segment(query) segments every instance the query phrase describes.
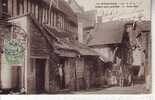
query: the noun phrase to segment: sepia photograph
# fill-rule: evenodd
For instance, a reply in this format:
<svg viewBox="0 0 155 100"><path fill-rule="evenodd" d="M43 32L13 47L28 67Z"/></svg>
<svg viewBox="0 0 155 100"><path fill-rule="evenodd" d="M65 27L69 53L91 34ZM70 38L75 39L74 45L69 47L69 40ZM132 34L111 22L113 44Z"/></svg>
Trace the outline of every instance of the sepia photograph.
<svg viewBox="0 0 155 100"><path fill-rule="evenodd" d="M151 0L0 0L0 94L14 94L18 95L41 94L51 95L60 94L152 94L152 61L151 46L152 42L151 25Z"/></svg>

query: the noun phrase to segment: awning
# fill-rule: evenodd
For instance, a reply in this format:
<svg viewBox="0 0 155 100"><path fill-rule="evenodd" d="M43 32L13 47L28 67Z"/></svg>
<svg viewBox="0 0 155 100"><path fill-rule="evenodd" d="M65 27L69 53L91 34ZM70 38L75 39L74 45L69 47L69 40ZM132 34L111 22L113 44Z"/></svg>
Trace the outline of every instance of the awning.
<svg viewBox="0 0 155 100"><path fill-rule="evenodd" d="M99 56L99 55L96 51L89 47L83 44L76 42L74 45L74 47L81 55L86 56Z"/></svg>
<svg viewBox="0 0 155 100"><path fill-rule="evenodd" d="M54 50L56 51L53 51L61 57L77 57L79 55L77 53L73 51L70 51L62 49L60 50Z"/></svg>

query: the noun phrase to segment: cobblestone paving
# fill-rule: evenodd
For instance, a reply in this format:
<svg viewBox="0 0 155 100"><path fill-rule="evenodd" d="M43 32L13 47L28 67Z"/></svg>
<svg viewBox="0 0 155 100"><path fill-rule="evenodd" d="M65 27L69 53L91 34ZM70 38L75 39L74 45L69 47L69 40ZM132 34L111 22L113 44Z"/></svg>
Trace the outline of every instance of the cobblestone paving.
<svg viewBox="0 0 155 100"><path fill-rule="evenodd" d="M148 93L145 88L145 85L143 84L137 84L139 85L135 85L133 88L132 86L128 87L123 87L123 88L116 86L117 87L103 88L99 88L85 91L81 91L71 92L71 94L143 94Z"/></svg>

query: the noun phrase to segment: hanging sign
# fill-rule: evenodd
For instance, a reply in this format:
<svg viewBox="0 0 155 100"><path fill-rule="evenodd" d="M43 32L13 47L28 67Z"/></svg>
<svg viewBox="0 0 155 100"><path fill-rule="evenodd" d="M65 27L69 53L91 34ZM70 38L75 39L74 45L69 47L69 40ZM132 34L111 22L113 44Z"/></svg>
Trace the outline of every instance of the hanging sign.
<svg viewBox="0 0 155 100"><path fill-rule="evenodd" d="M22 64L24 60L24 53L25 49L21 42L17 40L13 39L11 40L7 41L9 40L5 40L5 56L8 63L9 64Z"/></svg>
<svg viewBox="0 0 155 100"><path fill-rule="evenodd" d="M26 35L25 33L21 28L17 27L13 27L13 29L8 39L7 37L4 41L4 50L5 56L7 63L11 65L14 64L23 64L24 62L25 46L26 48L25 44L26 46Z"/></svg>

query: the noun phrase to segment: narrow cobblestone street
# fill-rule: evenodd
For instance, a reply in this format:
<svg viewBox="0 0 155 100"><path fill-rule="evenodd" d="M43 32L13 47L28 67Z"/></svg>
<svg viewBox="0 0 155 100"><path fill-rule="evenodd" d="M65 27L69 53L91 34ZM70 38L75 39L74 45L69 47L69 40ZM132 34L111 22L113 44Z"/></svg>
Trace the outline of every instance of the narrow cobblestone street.
<svg viewBox="0 0 155 100"><path fill-rule="evenodd" d="M103 88L98 88L85 91L83 91L71 92L71 94L142 94L147 93L146 88L145 90L145 85L143 84L138 84L133 87L132 86L128 87L123 87L123 88L116 86L117 87Z"/></svg>
<svg viewBox="0 0 155 100"><path fill-rule="evenodd" d="M148 12L150 11L149 6L150 2L147 0L146 5L138 1L132 3L124 2L122 4L122 0L113 3L112 1L108 0L0 0L0 94L11 94L15 95L20 94L36 94L38 95L47 94L51 95L56 94L130 94L145 94L150 93L151 87L152 70L151 61L151 18ZM116 7L116 10L112 9ZM127 87L121 87L123 86L129 86ZM84 2L88 1L88 3Z"/></svg>

